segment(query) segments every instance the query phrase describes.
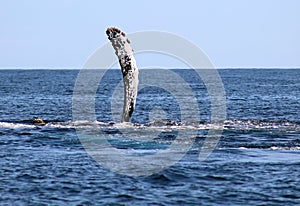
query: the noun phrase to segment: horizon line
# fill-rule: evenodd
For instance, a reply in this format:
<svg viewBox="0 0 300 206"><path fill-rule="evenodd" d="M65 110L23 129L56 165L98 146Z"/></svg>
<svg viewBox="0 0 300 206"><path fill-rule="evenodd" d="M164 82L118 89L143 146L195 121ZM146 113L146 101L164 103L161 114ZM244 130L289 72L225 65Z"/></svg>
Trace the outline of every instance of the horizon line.
<svg viewBox="0 0 300 206"><path fill-rule="evenodd" d="M0 67L0 70L80 70L85 68L79 67L22 67ZM300 65L299 67L260 67L249 67L251 66L243 67L239 67L233 66L235 67L214 67L214 69L300 69ZM188 67L177 67L171 68L165 67L165 69L192 69ZM116 67L117 68L107 68L110 69L121 69ZM147 68L143 68L143 67L140 69L150 69L149 67ZM93 69L98 69L96 68L90 68ZM209 69L211 69L210 67Z"/></svg>

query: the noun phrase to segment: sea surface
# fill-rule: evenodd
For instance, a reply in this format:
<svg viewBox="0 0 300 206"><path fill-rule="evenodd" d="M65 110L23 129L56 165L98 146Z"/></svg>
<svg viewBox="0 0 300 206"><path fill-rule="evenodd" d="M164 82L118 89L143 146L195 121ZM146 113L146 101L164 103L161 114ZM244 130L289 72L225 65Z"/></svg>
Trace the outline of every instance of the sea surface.
<svg viewBox="0 0 300 206"><path fill-rule="evenodd" d="M95 121L87 121L83 112L82 122L74 118L73 91L80 70L24 70L0 70L0 205L296 205L300 203L300 69L218 69L226 96L226 119L222 125L222 134L211 146L211 153L205 160L199 161L199 155L210 131L216 129L211 117L211 99L206 85L194 70L178 69L170 71L180 77L181 81L161 75L157 82L166 82L172 90L164 89L161 84L145 86L139 90L136 107L132 117L132 123L120 123L123 102L122 85L122 75L120 70L103 71L103 77L98 85L91 104L94 109ZM179 135L181 140L193 138L189 149L181 159L172 165L160 168L156 173L151 166L156 161L172 161L173 154L165 155L170 159L158 159L155 155L161 151L167 151L172 145L189 144L191 142L177 141ZM97 127L97 132L91 132L90 136L110 144L112 153L108 150L101 160L97 160L88 152L78 134L83 130L87 133ZM185 120L182 108L189 106L190 94L186 89L186 85L190 88L198 108L190 107L191 114L200 113L199 119L193 121ZM131 158L123 161L137 161L153 156L153 161L149 161L137 168L126 162L125 166L113 156L114 149ZM150 78L160 73L155 70L148 70L145 77ZM46 124L33 124L34 117L42 118ZM187 101L178 101L179 96ZM135 172L142 171L143 175Z"/></svg>

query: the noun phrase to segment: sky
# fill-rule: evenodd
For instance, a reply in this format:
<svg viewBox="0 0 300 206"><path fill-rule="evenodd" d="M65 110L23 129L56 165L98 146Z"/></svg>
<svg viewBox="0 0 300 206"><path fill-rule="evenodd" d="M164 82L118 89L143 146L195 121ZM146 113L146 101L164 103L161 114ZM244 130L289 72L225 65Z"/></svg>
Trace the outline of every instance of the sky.
<svg viewBox="0 0 300 206"><path fill-rule="evenodd" d="M242 67L253 68L271 67L280 68L300 68L300 1L296 0L189 0L182 1L170 0L153 0L149 1L135 0L130 1L118 0L113 1L85 0L0 0L0 68L81 68L87 60L99 47L108 42L105 32L107 27L115 26L120 28L127 33L148 30L166 31L182 36L195 44L205 52L217 68L238 68Z"/></svg>

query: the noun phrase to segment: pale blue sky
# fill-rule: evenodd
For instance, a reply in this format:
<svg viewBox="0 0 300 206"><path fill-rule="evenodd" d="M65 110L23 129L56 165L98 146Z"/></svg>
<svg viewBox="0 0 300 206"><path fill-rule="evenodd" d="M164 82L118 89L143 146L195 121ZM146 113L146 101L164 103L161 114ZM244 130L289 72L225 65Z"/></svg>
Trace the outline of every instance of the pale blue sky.
<svg viewBox="0 0 300 206"><path fill-rule="evenodd" d="M0 0L0 68L80 68L91 54L99 47L108 41L105 34L106 27L116 26L128 33L145 30L160 30L175 33L187 38L201 48L210 58L217 67L300 67L300 0L209 0L205 1L197 0L174 1L168 0L135 1L65 0Z"/></svg>

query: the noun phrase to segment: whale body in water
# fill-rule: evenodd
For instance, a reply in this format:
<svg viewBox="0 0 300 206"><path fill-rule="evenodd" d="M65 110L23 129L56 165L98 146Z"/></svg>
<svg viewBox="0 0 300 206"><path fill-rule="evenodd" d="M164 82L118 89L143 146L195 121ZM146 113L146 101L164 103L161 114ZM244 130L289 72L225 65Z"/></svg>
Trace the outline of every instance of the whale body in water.
<svg viewBox="0 0 300 206"><path fill-rule="evenodd" d="M136 65L136 61L133 55L133 49L131 48L129 39L125 36L127 35L119 29L114 27L111 27L107 29L106 33L112 45L119 60L119 64L120 64L123 76L124 88L124 102L122 118L122 122L130 122L131 117L135 107L137 94L138 90L138 78L139 70Z"/></svg>

